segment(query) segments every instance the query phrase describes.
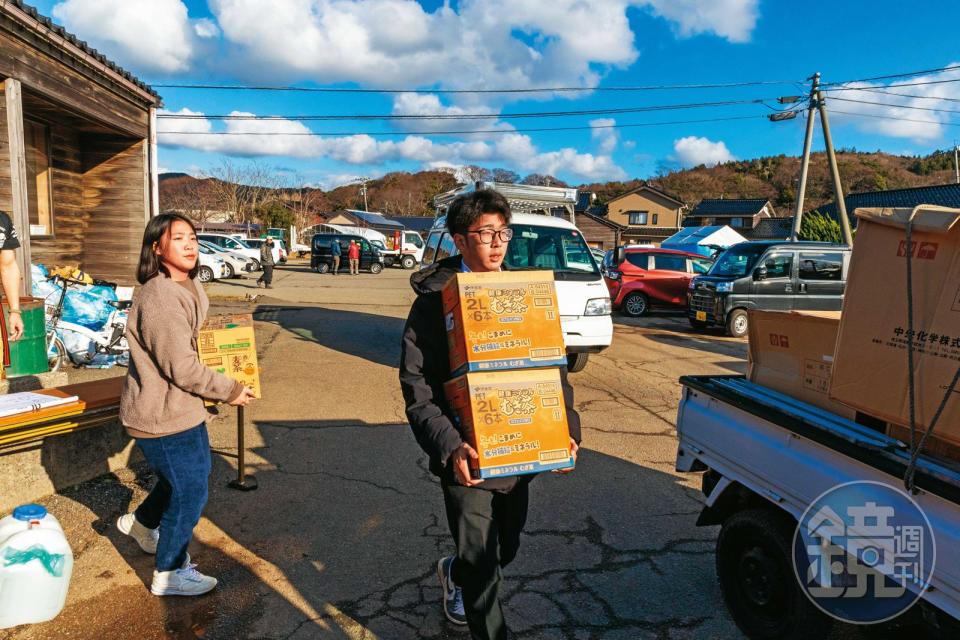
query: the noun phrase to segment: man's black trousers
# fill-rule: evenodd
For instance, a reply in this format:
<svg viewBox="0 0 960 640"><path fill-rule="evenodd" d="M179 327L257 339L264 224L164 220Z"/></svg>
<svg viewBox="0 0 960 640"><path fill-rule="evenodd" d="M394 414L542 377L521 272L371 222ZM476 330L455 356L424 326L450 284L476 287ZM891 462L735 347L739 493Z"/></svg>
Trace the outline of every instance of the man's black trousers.
<svg viewBox="0 0 960 640"><path fill-rule="evenodd" d="M444 480L442 484L448 523L457 548L457 554L452 570L453 581L462 589L465 611L471 635L474 640L506 640L508 636L500 601L501 570L514 559L518 551L521 533L526 521L528 507L529 483L523 478L509 493L502 493L467 487Z"/></svg>
<svg viewBox="0 0 960 640"><path fill-rule="evenodd" d="M259 280L260 282L264 282L265 285L271 285L272 283L274 265L262 265L263 272Z"/></svg>

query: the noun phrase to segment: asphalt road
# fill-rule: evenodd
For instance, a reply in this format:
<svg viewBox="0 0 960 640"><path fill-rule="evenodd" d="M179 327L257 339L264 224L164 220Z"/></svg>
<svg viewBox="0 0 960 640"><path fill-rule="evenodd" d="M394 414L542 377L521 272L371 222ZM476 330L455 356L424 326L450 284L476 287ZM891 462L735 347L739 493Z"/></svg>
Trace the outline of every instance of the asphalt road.
<svg viewBox="0 0 960 640"><path fill-rule="evenodd" d="M240 493L224 486L235 472L233 458L215 454L210 501L190 552L203 570L220 578L222 586L205 598L155 598L147 592L153 562L112 527L115 518L141 499L152 478L141 471L104 477L44 500L65 525L77 558L67 609L53 622L0 633L0 638L382 638L466 638L466 634L443 620L435 571L436 559L452 551L439 489L405 423L397 376L399 336L413 295L406 282L410 272L389 270L377 276L322 276L295 265L277 270L274 290L257 290L251 279L211 285L214 311L254 312L265 396L248 412L248 462L260 485L256 492ZM530 519L517 561L505 571L507 621L520 639L740 638L725 611L715 578L713 548L717 529L693 526L701 505L698 477L673 472L679 375L745 372L746 343L716 334L691 334L683 318L664 314L641 320L616 319L614 345L572 378L584 427L584 445L577 470L568 476L541 476L532 486ZM235 452L235 418L227 411L211 424L213 446L220 451Z"/></svg>

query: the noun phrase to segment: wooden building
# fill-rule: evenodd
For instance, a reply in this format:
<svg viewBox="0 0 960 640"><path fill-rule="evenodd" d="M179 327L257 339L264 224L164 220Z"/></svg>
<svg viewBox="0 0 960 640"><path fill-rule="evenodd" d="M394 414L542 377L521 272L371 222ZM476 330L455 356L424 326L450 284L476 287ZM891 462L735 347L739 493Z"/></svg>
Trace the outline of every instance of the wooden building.
<svg viewBox="0 0 960 640"><path fill-rule="evenodd" d="M577 213L577 226L583 235L584 239L590 247L606 250L613 249L622 244L622 237L626 227L611 221L606 218L585 211Z"/></svg>
<svg viewBox="0 0 960 640"><path fill-rule="evenodd" d="M19 0L0 3L0 91L0 209L10 213L24 246L18 253L27 291L30 286L29 264L62 265L77 264L94 277L132 284L144 225L157 210L155 111L161 103L159 96L141 82Z"/></svg>
<svg viewBox="0 0 960 640"><path fill-rule="evenodd" d="M649 185L642 186L612 199L606 205L608 220L625 228L622 234L624 241L630 243L659 243L680 229L686 205L676 197Z"/></svg>

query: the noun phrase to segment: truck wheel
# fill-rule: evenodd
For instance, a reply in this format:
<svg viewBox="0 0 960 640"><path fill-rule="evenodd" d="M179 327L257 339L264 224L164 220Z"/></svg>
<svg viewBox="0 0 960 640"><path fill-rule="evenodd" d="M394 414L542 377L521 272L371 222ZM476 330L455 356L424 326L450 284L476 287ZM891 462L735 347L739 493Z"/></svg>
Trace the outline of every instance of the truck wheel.
<svg viewBox="0 0 960 640"><path fill-rule="evenodd" d="M790 640L826 637L833 621L813 604L802 590L794 573L792 561L792 548L795 522L788 516L764 509L737 512L723 524L716 546L716 565L722 593L732 617L740 629L751 639Z"/></svg>
<svg viewBox="0 0 960 640"><path fill-rule="evenodd" d="M208 283L214 280L214 274L211 268L206 266L201 266L197 273L197 278L200 282L204 283Z"/></svg>
<svg viewBox="0 0 960 640"><path fill-rule="evenodd" d="M746 336L748 332L748 315L745 309L736 309L731 311L727 319L726 327L728 335L739 338Z"/></svg>
<svg viewBox="0 0 960 640"><path fill-rule="evenodd" d="M567 354L568 370L569 372L573 373L581 371L586 367L588 360L590 354L583 352L578 353L573 353Z"/></svg>
<svg viewBox="0 0 960 640"><path fill-rule="evenodd" d="M371 274L378 274L382 272L383 266L379 263L375 263L371 264L370 269Z"/></svg>
<svg viewBox="0 0 960 640"><path fill-rule="evenodd" d="M413 269L416 265L416 259L412 256L407 255L402 258L401 264L402 268L407 269Z"/></svg>
<svg viewBox="0 0 960 640"><path fill-rule="evenodd" d="M317 265L315 269L317 273L324 274L328 273L330 270L330 266L327 262L322 262Z"/></svg>
<svg viewBox="0 0 960 640"><path fill-rule="evenodd" d="M625 315L632 317L638 317L646 315L649 310L649 301L646 295L639 292L635 292L628 295L621 304L621 308Z"/></svg>

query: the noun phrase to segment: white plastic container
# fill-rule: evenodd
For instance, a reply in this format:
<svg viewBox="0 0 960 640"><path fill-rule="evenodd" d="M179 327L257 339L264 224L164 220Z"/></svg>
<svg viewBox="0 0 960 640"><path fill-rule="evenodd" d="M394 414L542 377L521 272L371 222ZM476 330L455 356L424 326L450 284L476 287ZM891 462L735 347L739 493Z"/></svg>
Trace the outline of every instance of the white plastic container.
<svg viewBox="0 0 960 640"><path fill-rule="evenodd" d="M64 607L73 566L73 555L59 522L40 505L30 504L17 507L10 516L0 519L0 628L47 621L57 616Z"/></svg>

